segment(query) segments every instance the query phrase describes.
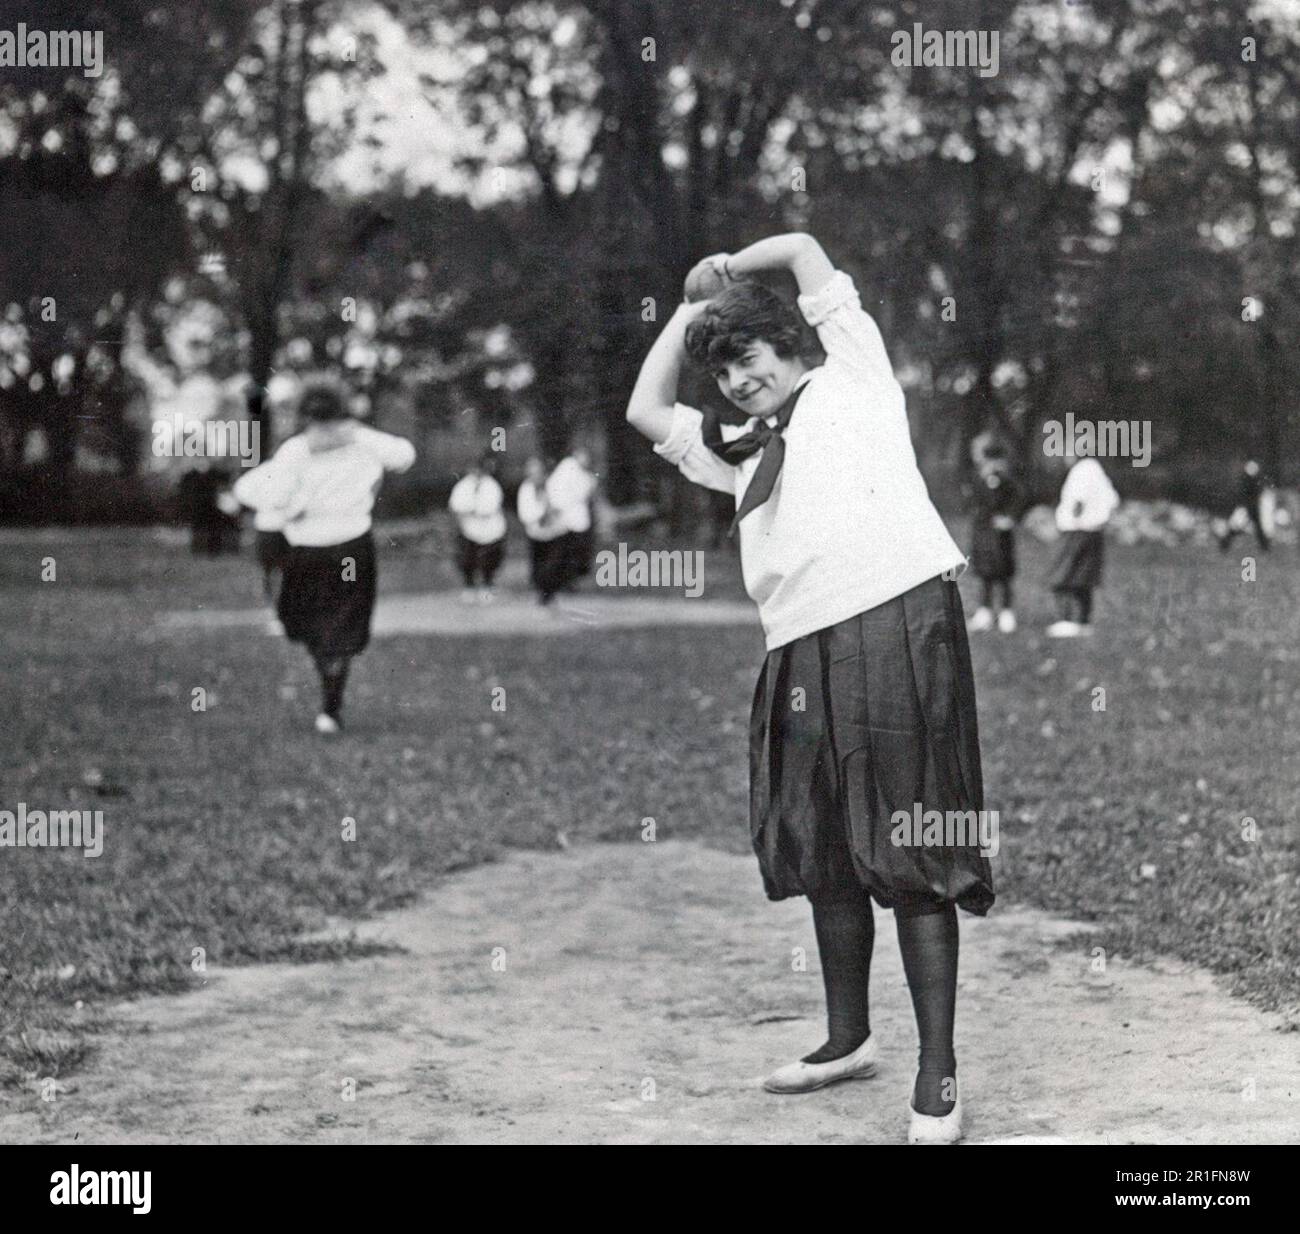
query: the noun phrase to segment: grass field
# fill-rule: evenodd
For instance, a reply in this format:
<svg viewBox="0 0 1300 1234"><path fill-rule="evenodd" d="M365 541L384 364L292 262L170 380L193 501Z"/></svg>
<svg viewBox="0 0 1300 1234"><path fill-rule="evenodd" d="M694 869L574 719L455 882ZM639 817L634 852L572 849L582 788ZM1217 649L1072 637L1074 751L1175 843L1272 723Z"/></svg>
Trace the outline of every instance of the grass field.
<svg viewBox="0 0 1300 1234"><path fill-rule="evenodd" d="M587 630L575 638L399 637L377 640L355 668L344 739L324 742L310 730L316 687L302 650L244 628L160 629L162 612L255 608L259 589L248 559L193 560L175 538L147 531L0 535L0 630L5 658L0 714L0 808L102 809L106 850L95 860L70 851L0 848L0 1079L9 1082L71 1071L92 1047L102 1005L118 995L192 987L195 947L214 965L353 954L360 946L308 937L335 917L354 918L406 902L444 873L487 860L504 845L555 847L566 837L632 840L650 815L662 836L696 836L736 852L747 849L745 748L748 705L762 646L757 629ZM1208 549L1112 546L1095 640L1056 644L1042 637L1050 601L1039 585L1048 551L1022 537L1021 634L975 638L988 807L1000 811L1002 855L994 862L1001 902L1024 901L1101 924L1096 944L1132 958L1167 952L1229 975L1234 989L1300 1023L1300 716L1297 631L1300 564L1292 547L1260 558L1258 581L1241 582L1242 541L1230 558ZM453 585L435 536L382 549L381 592L423 591ZM739 596L734 558L710 553L709 599ZM55 558L57 580L41 582L42 559ZM207 711L191 710L194 688L207 691ZM506 711L491 709L495 686L506 688ZM341 840L344 818L356 819L356 841ZM1244 818L1257 820L1258 839L1243 839Z"/></svg>

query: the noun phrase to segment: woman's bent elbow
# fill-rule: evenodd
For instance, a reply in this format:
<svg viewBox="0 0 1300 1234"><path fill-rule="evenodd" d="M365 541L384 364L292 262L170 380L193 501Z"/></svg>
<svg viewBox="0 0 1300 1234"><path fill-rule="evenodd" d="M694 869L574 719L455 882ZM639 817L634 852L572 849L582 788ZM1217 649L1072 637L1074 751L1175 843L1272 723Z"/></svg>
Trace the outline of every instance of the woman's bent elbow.
<svg viewBox="0 0 1300 1234"><path fill-rule="evenodd" d="M626 418L629 424L641 434L656 443L662 442L668 437L672 426L673 416L673 408L633 401L627 408Z"/></svg>

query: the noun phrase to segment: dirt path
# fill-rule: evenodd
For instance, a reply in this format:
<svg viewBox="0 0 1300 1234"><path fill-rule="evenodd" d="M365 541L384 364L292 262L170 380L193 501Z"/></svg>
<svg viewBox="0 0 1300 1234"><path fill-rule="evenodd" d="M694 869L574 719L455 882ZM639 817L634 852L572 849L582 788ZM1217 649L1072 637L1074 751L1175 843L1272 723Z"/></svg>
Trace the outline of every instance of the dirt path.
<svg viewBox="0 0 1300 1234"><path fill-rule="evenodd" d="M520 853L447 880L419 904L360 927L361 935L400 943L408 953L339 964L268 966L210 972L207 987L182 997L145 999L118 1009L121 1030L100 1038L100 1053L52 1104L24 1092L0 1116L0 1142L680 1142L893 1142L903 1137L916 1042L890 913L879 913L872 1021L883 1051L879 1078L800 1097L772 1097L757 1087L761 1074L822 1041L820 977L805 901L770 904L762 897L753 860L681 842L587 846L556 854ZM1274 1032L1275 1020L1224 994L1207 974L1181 965L1135 967L1112 959L1105 974L1090 972L1086 945L1057 949L1051 943L1079 927L1036 911L1000 910L984 921L964 916L958 1042L971 1142L1048 1140L1078 1142L1294 1142L1300 1138L1300 1049L1295 1036ZM808 950L808 972L792 972L792 948ZM504 948L505 971L493 971L493 949ZM347 1078L355 1080L355 1101L343 1099Z"/></svg>
<svg viewBox="0 0 1300 1234"><path fill-rule="evenodd" d="M373 625L374 637L407 634L422 634L446 636L519 635L534 637L573 635L595 628L720 625L759 627L755 606L748 601L722 601L680 596L599 595L589 592L559 597L550 608L541 608L530 593L500 590L490 604L464 603L456 592L408 593L381 597L376 606ZM227 610L179 610L160 615L158 629L169 633L194 628L257 628L269 634L279 634L265 609Z"/></svg>

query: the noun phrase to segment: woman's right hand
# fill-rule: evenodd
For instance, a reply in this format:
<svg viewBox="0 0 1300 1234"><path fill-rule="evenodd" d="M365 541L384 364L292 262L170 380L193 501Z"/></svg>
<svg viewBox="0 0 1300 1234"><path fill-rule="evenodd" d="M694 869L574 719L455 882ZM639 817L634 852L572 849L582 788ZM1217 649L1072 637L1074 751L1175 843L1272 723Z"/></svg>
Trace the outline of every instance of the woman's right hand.
<svg viewBox="0 0 1300 1234"><path fill-rule="evenodd" d="M727 268L729 254L721 253L704 258L693 267L686 277L683 291L684 299L689 303L706 303L710 299L718 295L734 282Z"/></svg>

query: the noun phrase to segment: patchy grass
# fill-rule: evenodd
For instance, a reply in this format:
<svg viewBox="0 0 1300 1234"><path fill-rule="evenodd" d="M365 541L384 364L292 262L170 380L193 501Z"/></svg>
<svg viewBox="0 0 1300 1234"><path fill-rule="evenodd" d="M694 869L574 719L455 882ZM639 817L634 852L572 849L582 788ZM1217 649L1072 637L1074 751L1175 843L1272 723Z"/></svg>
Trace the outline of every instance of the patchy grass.
<svg viewBox="0 0 1300 1234"><path fill-rule="evenodd" d="M746 848L746 722L762 642L756 629L589 631L572 638L400 637L378 640L354 668L345 739L325 743L310 731L316 688L303 651L241 628L161 632L153 618L166 610L255 608L259 589L248 559L193 560L175 538L148 531L5 533L0 541L1 628L6 649L0 808L102 809L106 851L96 860L65 851L0 849L0 1078L64 1074L83 1059L97 1008L113 997L194 986L196 948L213 964L347 957L360 949L345 936L314 937L326 925L405 903L443 873L490 859L503 846L553 847L569 838L635 839L649 816L662 836L695 836L739 852ZM1112 546L1095 640L1055 644L1040 635L1050 607L1039 587L1047 550L1025 542L1020 635L975 637L988 807L1001 811L1000 895L1102 924L1096 944L1132 957L1168 952L1229 975L1234 988L1264 1006L1300 1015L1296 659L1294 616L1300 593L1292 550L1261 557L1258 582L1241 583L1241 553ZM382 590L410 592L453 585L440 536L409 536L382 550ZM740 595L734 558L709 553L710 597ZM53 556L58 581L40 582L41 560ZM506 711L491 709L495 686L506 687ZM190 709L195 688L207 691L207 711ZM1257 820L1258 840L1243 839L1245 817ZM355 819L356 841L343 841L344 819Z"/></svg>

